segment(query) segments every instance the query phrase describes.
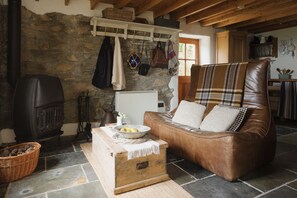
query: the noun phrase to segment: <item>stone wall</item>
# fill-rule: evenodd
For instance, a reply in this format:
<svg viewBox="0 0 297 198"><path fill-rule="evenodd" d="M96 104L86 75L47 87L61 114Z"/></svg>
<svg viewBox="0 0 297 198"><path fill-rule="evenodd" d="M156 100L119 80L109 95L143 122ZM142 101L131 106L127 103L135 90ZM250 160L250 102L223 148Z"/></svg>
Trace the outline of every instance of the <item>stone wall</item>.
<svg viewBox="0 0 297 198"><path fill-rule="evenodd" d="M64 123L72 123L77 122L77 98L81 92L88 90L90 97L90 115L91 121L98 121L103 117L104 113L103 109L108 108L112 103L114 96L114 91L111 89L98 89L91 84L92 79L98 54L103 38L99 36L93 37L90 32L91 28L90 23L90 18L80 15L66 15L58 13L50 13L43 15L37 15L22 7L22 16L21 65L21 71L22 75L31 74L45 74L60 77L64 91L65 103L65 118ZM126 63L126 59L133 49L133 45L137 47L139 53L143 41L127 39L129 40L120 39L122 50L122 54L127 85L127 90L149 90L156 89L159 93L159 99L164 101L169 107L170 101L173 96L172 91L168 85L171 78L168 74L167 69L151 69L146 77L138 75L137 70L130 70ZM1 110L1 124L0 128L11 127L11 101L12 97L10 88L6 81L6 54L1 53L1 96L0 100ZM155 43L145 42L145 46L149 50L155 46ZM3 118L5 118L6 124L2 123ZM2 106L6 107L2 113ZM0 21L7 21L5 18Z"/></svg>
<svg viewBox="0 0 297 198"><path fill-rule="evenodd" d="M12 124L11 123L12 113L11 115L11 110L13 90L9 85L7 82L7 29L7 22L8 6L6 5L0 5L0 58L0 129L5 128L11 128Z"/></svg>

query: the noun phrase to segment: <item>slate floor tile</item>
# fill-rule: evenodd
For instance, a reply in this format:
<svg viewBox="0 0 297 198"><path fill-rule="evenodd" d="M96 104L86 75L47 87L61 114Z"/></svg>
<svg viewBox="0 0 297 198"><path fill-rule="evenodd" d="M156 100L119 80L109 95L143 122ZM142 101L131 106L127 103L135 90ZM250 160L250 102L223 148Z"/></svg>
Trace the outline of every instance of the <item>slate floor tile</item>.
<svg viewBox="0 0 297 198"><path fill-rule="evenodd" d="M293 182L288 184L288 186L289 186L297 190L297 180Z"/></svg>
<svg viewBox="0 0 297 198"><path fill-rule="evenodd" d="M76 152L81 151L82 151L80 144L87 143L88 141L86 140L81 140L73 142L73 146L74 146ZM91 142L91 140L89 141L90 142Z"/></svg>
<svg viewBox="0 0 297 198"><path fill-rule="evenodd" d="M297 172L297 150L293 151L291 151L281 155L279 155L275 158L274 163L283 168L289 169L294 171Z"/></svg>
<svg viewBox="0 0 297 198"><path fill-rule="evenodd" d="M284 198L292 198L297 197L297 191L294 190L288 187L284 186L280 188L268 193L263 195L263 196L260 197L263 198L281 198L279 197Z"/></svg>
<svg viewBox="0 0 297 198"><path fill-rule="evenodd" d="M58 154L65 153L74 152L74 150L72 146L72 143L74 136L62 136L61 139L60 146L58 140L59 139L55 138L41 143L41 149L40 156L42 157L46 156L50 156Z"/></svg>
<svg viewBox="0 0 297 198"><path fill-rule="evenodd" d="M282 154L287 152L297 150L297 145L290 144L283 142L278 141L277 144L276 151L276 155Z"/></svg>
<svg viewBox="0 0 297 198"><path fill-rule="evenodd" d="M34 172L35 173L36 173L40 172L45 171L45 158L43 157L39 157L37 166Z"/></svg>
<svg viewBox="0 0 297 198"><path fill-rule="evenodd" d="M199 179L212 175L213 175L213 173L206 170L197 164L191 162L186 160L182 160L184 161L181 161L174 164L178 166L196 178Z"/></svg>
<svg viewBox="0 0 297 198"><path fill-rule="evenodd" d="M74 148L76 152L82 151L81 146L80 147L81 142L76 142L72 144L74 145L72 146L76 147Z"/></svg>
<svg viewBox="0 0 297 198"><path fill-rule="evenodd" d="M278 135L284 135L289 134L295 132L297 132L297 128L290 127L284 126L276 126L276 131Z"/></svg>
<svg viewBox="0 0 297 198"><path fill-rule="evenodd" d="M182 184L187 183L196 179L190 175L173 164L168 164L167 167L167 173L172 180L181 185Z"/></svg>
<svg viewBox="0 0 297 198"><path fill-rule="evenodd" d="M260 192L251 187L250 187L239 181L233 182L229 182L217 176L213 176L205 179L195 181L195 182L184 185L183 188L187 191L194 197L203 197L224 198L247 198L254 197L260 194Z"/></svg>
<svg viewBox="0 0 297 198"><path fill-rule="evenodd" d="M66 153L74 152L74 150L72 146L70 145L64 145L58 146L57 144L58 149L52 146L50 147L45 147L45 146L41 148L40 158L41 157L52 156L54 155Z"/></svg>
<svg viewBox="0 0 297 198"><path fill-rule="evenodd" d="M86 183L87 179L83 172L82 168L78 165L79 166L75 166L64 168L41 172L42 173L33 174L20 180L11 183L8 189L7 198L15 198L29 196L43 193L49 191L70 187Z"/></svg>
<svg viewBox="0 0 297 198"><path fill-rule="evenodd" d="M177 156L172 153L173 152L167 151L167 163L169 163L177 161L184 159L182 158Z"/></svg>
<svg viewBox="0 0 297 198"><path fill-rule="evenodd" d="M0 182L0 197L4 197L5 194L8 186L8 183L5 183L1 184Z"/></svg>
<svg viewBox="0 0 297 198"><path fill-rule="evenodd" d="M89 182L93 181L98 180L98 178L94 170L90 164L91 163L86 163L88 164L83 164L82 166L85 173L87 177Z"/></svg>
<svg viewBox="0 0 297 198"><path fill-rule="evenodd" d="M68 197L75 198L84 198L82 197L89 198L107 198L107 196L102 187L100 182L98 181L90 183L89 183L73 187L57 191L51 192L48 193L48 198L64 198Z"/></svg>
<svg viewBox="0 0 297 198"><path fill-rule="evenodd" d="M83 164L88 162L88 161L82 151L78 152L75 152L62 154L56 155L49 157L46 158L46 166L47 170L58 168L75 165L79 164Z"/></svg>
<svg viewBox="0 0 297 198"><path fill-rule="evenodd" d="M297 132L294 132L296 133L292 133L287 135L280 136L276 139L278 139L278 142L282 142L290 144L297 145Z"/></svg>
<svg viewBox="0 0 297 198"><path fill-rule="evenodd" d="M46 195L46 193L42 193L42 194L35 195L24 197L25 198L47 198Z"/></svg>
<svg viewBox="0 0 297 198"><path fill-rule="evenodd" d="M297 175L293 173L283 169L275 165L271 164L250 173L241 179L251 185L264 192L268 191L297 178Z"/></svg>

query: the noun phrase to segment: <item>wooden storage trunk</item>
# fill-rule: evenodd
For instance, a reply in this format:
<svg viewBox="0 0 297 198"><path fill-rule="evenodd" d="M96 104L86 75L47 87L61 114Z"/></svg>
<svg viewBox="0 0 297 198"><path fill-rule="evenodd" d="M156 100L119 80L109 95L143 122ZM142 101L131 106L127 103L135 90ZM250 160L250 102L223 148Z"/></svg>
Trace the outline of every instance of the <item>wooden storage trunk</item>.
<svg viewBox="0 0 297 198"><path fill-rule="evenodd" d="M159 139L154 141L159 142L160 146L160 155L153 154L148 156L128 160L127 153L121 146L113 142L113 141L103 130L99 128L92 129L92 152L96 161L102 169L105 181L114 192L114 194L117 194L143 187L156 183L168 180L169 178L166 172L166 149L169 145L167 143Z"/></svg>
<svg viewBox="0 0 297 198"><path fill-rule="evenodd" d="M113 19L118 20L128 21L132 21L133 17L133 13L132 11L124 10L113 8L107 8L102 11L103 18Z"/></svg>

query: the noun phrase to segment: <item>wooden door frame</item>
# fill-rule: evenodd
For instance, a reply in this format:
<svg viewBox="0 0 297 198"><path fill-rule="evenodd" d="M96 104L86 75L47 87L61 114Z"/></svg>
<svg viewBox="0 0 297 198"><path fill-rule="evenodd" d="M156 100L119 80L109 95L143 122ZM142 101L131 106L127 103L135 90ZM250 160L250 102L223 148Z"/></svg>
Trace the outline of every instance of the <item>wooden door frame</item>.
<svg viewBox="0 0 297 198"><path fill-rule="evenodd" d="M178 76L178 103L180 103L180 101L184 99L184 95L185 96L188 94L184 92L190 91L189 90L189 88L191 80L191 76ZM199 39L185 38L179 38L179 42L187 43L191 43L195 44L196 48L195 49L196 53L195 56L195 60L196 60L195 64L199 64L200 60L199 59Z"/></svg>

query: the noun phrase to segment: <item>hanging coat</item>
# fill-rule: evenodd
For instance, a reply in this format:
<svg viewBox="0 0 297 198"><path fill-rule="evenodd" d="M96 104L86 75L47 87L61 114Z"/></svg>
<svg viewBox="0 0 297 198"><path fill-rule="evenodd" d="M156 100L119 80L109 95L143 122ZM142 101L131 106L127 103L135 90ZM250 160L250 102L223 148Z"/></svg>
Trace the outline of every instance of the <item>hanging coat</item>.
<svg viewBox="0 0 297 198"><path fill-rule="evenodd" d="M113 60L113 73L112 78L113 90L122 90L126 88L126 83L124 70L122 60L121 48L120 43L118 36L116 36L115 39L114 55Z"/></svg>
<svg viewBox="0 0 297 198"><path fill-rule="evenodd" d="M111 81L112 77L113 57L113 49L110 43L110 37L105 37L102 44L99 52L95 71L93 76L92 83L93 85L99 88L108 88L112 86Z"/></svg>

